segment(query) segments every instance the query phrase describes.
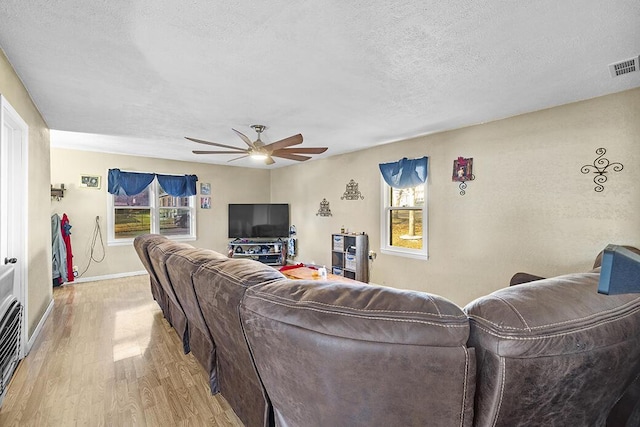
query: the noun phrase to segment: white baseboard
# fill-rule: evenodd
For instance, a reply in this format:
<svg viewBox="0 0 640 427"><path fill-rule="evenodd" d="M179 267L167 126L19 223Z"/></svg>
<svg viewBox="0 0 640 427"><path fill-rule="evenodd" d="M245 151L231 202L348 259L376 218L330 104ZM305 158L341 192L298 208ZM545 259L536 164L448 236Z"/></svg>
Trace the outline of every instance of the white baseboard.
<svg viewBox="0 0 640 427"><path fill-rule="evenodd" d="M24 349L23 350L24 354L21 356L24 357L29 354L31 348L33 344L37 338L43 327L54 306L54 300L52 299L49 304L43 315L38 323L31 336L28 340Z"/></svg>
<svg viewBox="0 0 640 427"><path fill-rule="evenodd" d="M68 282L64 284L70 284L88 282L106 280L127 277L148 274L146 270L130 272L123 273L119 273L106 275L89 277L81 278L77 278L72 282Z"/></svg>

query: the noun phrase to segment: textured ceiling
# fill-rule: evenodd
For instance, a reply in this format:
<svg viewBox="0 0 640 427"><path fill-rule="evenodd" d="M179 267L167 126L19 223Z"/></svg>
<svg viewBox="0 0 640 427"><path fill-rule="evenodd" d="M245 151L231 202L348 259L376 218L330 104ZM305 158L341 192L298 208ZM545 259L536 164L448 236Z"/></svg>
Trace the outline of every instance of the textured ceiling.
<svg viewBox="0 0 640 427"><path fill-rule="evenodd" d="M612 79L607 65L640 55L640 0L542 0L526 2L492 0L422 1L245 1L95 0L0 0L0 45L26 86L52 131L52 146L226 164L234 155L193 155L190 150L210 148L183 139L188 136L240 147L245 144L231 131L232 126L254 139L251 123L268 126L262 138L267 143L302 132L303 146L329 146L324 157L413 137L512 116L640 86L640 71ZM264 167L248 158L230 165ZM294 162L278 159L275 168Z"/></svg>

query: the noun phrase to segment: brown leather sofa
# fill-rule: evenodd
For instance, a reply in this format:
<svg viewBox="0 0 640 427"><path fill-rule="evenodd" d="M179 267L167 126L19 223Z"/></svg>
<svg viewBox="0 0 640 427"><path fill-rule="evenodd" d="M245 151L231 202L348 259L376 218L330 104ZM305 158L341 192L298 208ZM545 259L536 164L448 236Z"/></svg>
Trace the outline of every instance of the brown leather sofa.
<svg viewBox="0 0 640 427"><path fill-rule="evenodd" d="M605 296L596 293L599 270L546 279L502 289L460 308L443 298L430 294L362 284L288 280L274 269L254 261L224 258L221 254L141 236L135 246L151 276L151 288L156 300L168 301L162 311L212 378L212 392L219 390L246 426L383 425L433 426L604 425L620 425L610 413L625 402L624 393L640 375L640 294Z"/></svg>
<svg viewBox="0 0 640 427"><path fill-rule="evenodd" d="M192 284L192 276L203 264L217 260L224 260L226 256L210 250L190 248L176 251L167 257L165 262L170 281L176 297L187 320L187 338L189 349L208 373L211 392L215 393L219 392L218 370L216 360L216 348L204 318Z"/></svg>
<svg viewBox="0 0 640 427"><path fill-rule="evenodd" d="M172 242L164 237L155 235L142 235L134 239L134 246L151 279L151 289L167 320L174 328L183 341L184 351L192 353L208 374L212 393L221 392L235 412L246 426L272 426L272 412L269 400L258 376L240 322L238 307L246 289L257 284L286 278L278 271L261 263L247 260L232 259L213 251L195 248L188 244Z"/></svg>
<svg viewBox="0 0 640 427"><path fill-rule="evenodd" d="M271 426L271 407L263 386L255 369L254 362L244 335L238 308L246 290L256 285L286 279L281 273L273 268L253 260L228 258L223 262L213 261L202 265L193 275L193 286L207 326L216 345L218 374L221 393L246 426Z"/></svg>
<svg viewBox="0 0 640 427"><path fill-rule="evenodd" d="M562 426L604 426L611 410L640 371L640 294L606 295L597 294L599 275L598 271L554 277L500 290L474 301L465 307L471 326L469 345L475 348L477 357L477 383L475 424L479 426L557 425Z"/></svg>
<svg viewBox="0 0 640 427"><path fill-rule="evenodd" d="M165 316L169 322L177 332L183 344L183 349L185 353L190 353L189 338L187 331L187 318L180 302L177 297L168 271L166 265L166 260L173 254L181 250L186 250L193 249L193 247L185 243L174 242L167 239L163 242L150 243L147 247L148 254L152 268L160 286L166 297L166 307Z"/></svg>
<svg viewBox="0 0 640 427"><path fill-rule="evenodd" d="M460 308L443 298L429 294L375 286L335 282L300 281L284 280L255 286L247 290L240 310L246 335L259 373L274 408L275 426L471 426L473 421L473 402L475 383L475 350L466 346L469 333L469 320Z"/></svg>
<svg viewBox="0 0 640 427"><path fill-rule="evenodd" d="M626 387L626 391L617 401L615 405L609 413L606 422L606 427L636 427L640 426L640 374L638 374L633 382ZM545 279L542 277L528 273L520 272L511 277L510 286L536 281ZM604 252L602 250L597 256L594 262L592 272L599 273ZM636 253L640 254L640 249L630 246L623 246Z"/></svg>
<svg viewBox="0 0 640 427"><path fill-rule="evenodd" d="M167 237L156 234L146 234L136 237L134 240L134 247L143 265L149 274L150 278L150 283L151 293L163 312L163 314L167 320L169 311L167 297L159 282L158 278L151 264L151 261L148 249L150 245L153 245L167 241Z"/></svg>

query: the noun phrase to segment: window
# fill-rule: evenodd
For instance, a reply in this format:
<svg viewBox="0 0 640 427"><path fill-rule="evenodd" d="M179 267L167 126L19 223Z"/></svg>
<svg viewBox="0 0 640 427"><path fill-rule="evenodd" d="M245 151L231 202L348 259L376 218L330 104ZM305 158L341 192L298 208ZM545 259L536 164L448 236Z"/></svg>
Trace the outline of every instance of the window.
<svg viewBox="0 0 640 427"><path fill-rule="evenodd" d="M108 194L108 224L109 230L108 245L130 244L137 235L152 233L164 235L174 240L192 240L196 239L195 230L195 196L175 197L167 194L156 178L142 192L131 196Z"/></svg>
<svg viewBox="0 0 640 427"><path fill-rule="evenodd" d="M383 209L381 217L381 252L389 254L421 259L427 259L427 233L426 196L426 184L421 184L407 188L400 189L391 187L383 179L382 183L383 189L382 201Z"/></svg>

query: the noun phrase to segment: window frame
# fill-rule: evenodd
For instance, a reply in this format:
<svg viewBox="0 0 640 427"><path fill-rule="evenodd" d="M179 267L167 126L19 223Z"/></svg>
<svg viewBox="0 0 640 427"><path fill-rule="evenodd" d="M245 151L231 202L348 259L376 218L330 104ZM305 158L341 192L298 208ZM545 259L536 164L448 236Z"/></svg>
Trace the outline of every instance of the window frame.
<svg viewBox="0 0 640 427"><path fill-rule="evenodd" d="M380 226L380 252L384 254L405 257L415 259L428 260L428 190L427 182L423 183L424 199L424 205L421 207L405 207L391 206L391 199L392 187L388 185L381 176L381 203ZM401 248L390 244L391 239L390 232L390 212L393 210L414 210L422 212L422 238L423 242L422 249Z"/></svg>
<svg viewBox="0 0 640 427"><path fill-rule="evenodd" d="M115 237L115 209L119 208L128 209L150 209L151 225L150 234L160 234L160 208L167 208L159 205L160 191L160 185L156 177L147 188L149 188L149 198L150 202L148 207L116 207L114 203L115 195L111 194L107 192L107 246L124 246L133 244L135 237L119 239ZM189 209L189 213L191 218L190 225L190 233L185 235L163 235L168 239L174 241L193 241L197 239L196 229L197 224L196 215L196 201L197 195L187 196L189 202L188 206L180 207L176 209Z"/></svg>

